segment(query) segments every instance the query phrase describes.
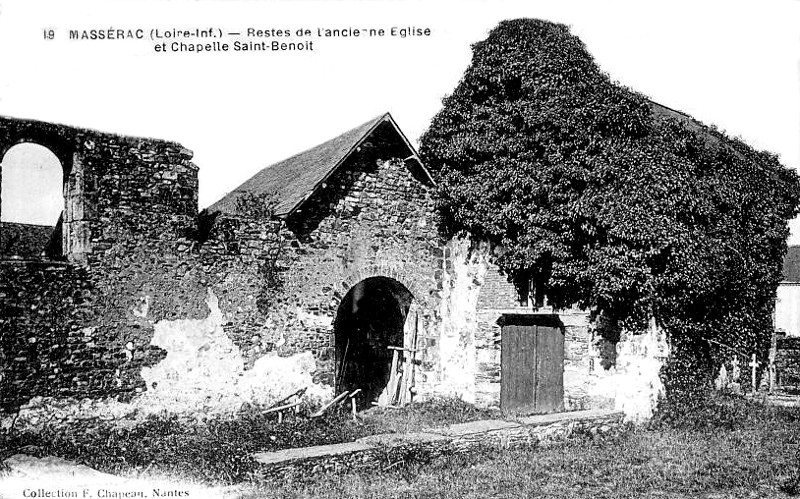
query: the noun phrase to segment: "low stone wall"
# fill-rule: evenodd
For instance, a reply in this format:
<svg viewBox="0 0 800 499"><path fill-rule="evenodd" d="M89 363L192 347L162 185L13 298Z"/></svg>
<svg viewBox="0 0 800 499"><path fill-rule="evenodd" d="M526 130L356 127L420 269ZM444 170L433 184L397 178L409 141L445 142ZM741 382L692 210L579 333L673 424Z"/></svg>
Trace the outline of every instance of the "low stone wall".
<svg viewBox="0 0 800 499"><path fill-rule="evenodd" d="M267 481L287 481L310 473L327 472L340 472L349 470L372 471L381 471L412 462L425 462L440 457L469 452L488 446L506 449L521 448L558 442L576 434L602 434L621 429L624 413L611 411L577 411L577 412L530 416L514 421L489 420L462 424L418 433L377 435L366 437L352 443L257 454L256 459L261 465L254 478Z"/></svg>

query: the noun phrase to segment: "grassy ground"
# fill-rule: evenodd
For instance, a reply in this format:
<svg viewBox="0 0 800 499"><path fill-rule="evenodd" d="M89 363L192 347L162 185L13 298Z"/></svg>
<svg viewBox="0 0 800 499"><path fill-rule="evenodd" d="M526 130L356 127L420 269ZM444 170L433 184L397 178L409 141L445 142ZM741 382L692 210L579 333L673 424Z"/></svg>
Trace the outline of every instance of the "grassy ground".
<svg viewBox="0 0 800 499"><path fill-rule="evenodd" d="M174 416L154 416L133 426L120 427L112 421L91 421L53 426L38 432L20 431L9 434L0 433L0 458L20 452L36 456L55 456L68 459L108 473L134 475L150 471L198 481L234 483L245 479L257 465L250 455L254 452L346 442L371 434L414 431L424 428L484 419L495 416L495 412L478 409L458 399L436 399L401 409L371 409L360 414L357 422L344 410L313 419L302 416L289 416L279 425L274 414L264 415L255 408L241 413L234 418L217 418L202 424L183 421Z"/></svg>
<svg viewBox="0 0 800 499"><path fill-rule="evenodd" d="M356 474L318 476L301 483L288 484L280 488L264 487L250 492L242 497L359 497L382 498L406 497L455 498L461 499L495 497L602 498L677 497L788 497L781 489L791 493L796 465L793 446L782 442L761 440L765 436L746 431L717 436L678 431L634 431L612 440L589 441L580 440L544 449L511 451L485 450L470 456L456 457L424 465L415 465L400 471L378 475ZM790 438L794 436L781 432L769 437Z"/></svg>
<svg viewBox="0 0 800 499"><path fill-rule="evenodd" d="M34 454L66 457L109 472L140 476L148 471L213 483L240 483L244 499L267 497L362 497L383 498L406 497L454 498L517 497L667 498L788 497L800 494L798 450L800 446L800 409L771 408L734 398L721 398L693 407L669 408L647 427L631 428L617 435L602 437L580 435L564 443L543 447L513 450L487 448L426 462L409 462L378 473L314 474L286 483L255 484L241 483L255 465L249 457L251 451L351 440L370 433L406 431L497 416L458 401L441 400L405 409L367 411L357 424L345 413L314 420L299 418L279 426L252 411L230 421L213 421L205 425L189 425L170 418L156 418L132 428L97 427L58 429L38 434L19 434L5 441Z"/></svg>
<svg viewBox="0 0 800 499"><path fill-rule="evenodd" d="M419 463L377 474L316 475L276 487L272 484L258 487L244 494L245 498L268 497L359 497L382 498L407 497L458 499L497 497L596 498L667 498L788 497L800 495L797 454L800 443L800 409L764 408L741 401L724 400L707 406L677 422L656 421L648 428L635 428L611 437L580 436L564 444L521 450L484 449L468 455L444 458L428 463ZM713 413L710 419L703 416L704 412Z"/></svg>
<svg viewBox="0 0 800 499"><path fill-rule="evenodd" d="M433 428L451 424L498 418L502 417L498 411L478 408L457 398L442 398L399 408L383 408L375 407L359 414L359 418L375 433L403 433L419 431L428 428Z"/></svg>

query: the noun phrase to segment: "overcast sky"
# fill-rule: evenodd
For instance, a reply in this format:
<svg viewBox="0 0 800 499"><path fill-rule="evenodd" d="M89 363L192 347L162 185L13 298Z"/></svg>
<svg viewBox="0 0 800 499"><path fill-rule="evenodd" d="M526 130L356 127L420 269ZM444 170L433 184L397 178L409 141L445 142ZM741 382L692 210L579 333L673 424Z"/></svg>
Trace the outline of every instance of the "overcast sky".
<svg viewBox="0 0 800 499"><path fill-rule="evenodd" d="M619 0L529 1L272 0L126 1L0 0L0 114L62 123L118 133L175 140L195 152L194 161L200 168L200 206L212 203L265 166L314 145L388 110L415 144L441 105L441 98L453 89L471 59L470 44L482 39L502 19L533 16L567 24L582 39L602 69L614 79L658 101L741 138L753 146L777 153L785 165L796 169L800 164L800 2L788 0L734 1L625 1ZM188 29L212 27L228 32L246 32L247 28L270 29L373 27L389 30L393 27L431 28L432 36L328 39L313 37L314 51L298 52L156 53L150 40L68 41L69 29L145 29ZM43 29L55 29L55 40L44 40ZM24 151L7 156L5 163L29 155ZM245 38L225 37L228 43ZM8 219L4 200L3 219Z"/></svg>

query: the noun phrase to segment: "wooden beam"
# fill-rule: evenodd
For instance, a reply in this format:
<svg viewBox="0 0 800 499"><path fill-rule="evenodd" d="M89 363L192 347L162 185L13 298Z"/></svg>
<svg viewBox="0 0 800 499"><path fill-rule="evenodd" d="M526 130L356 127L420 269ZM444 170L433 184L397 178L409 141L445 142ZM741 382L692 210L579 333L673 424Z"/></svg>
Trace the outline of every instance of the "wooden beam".
<svg viewBox="0 0 800 499"><path fill-rule="evenodd" d="M299 401L298 401L293 403L280 406L271 408L264 411L263 414L267 414L293 408L299 406L303 402Z"/></svg>
<svg viewBox="0 0 800 499"><path fill-rule="evenodd" d="M321 408L315 413L309 416L313 418L318 417L324 414L329 408L342 400L351 392L348 391L343 392Z"/></svg>
<svg viewBox="0 0 800 499"><path fill-rule="evenodd" d="M390 350L396 351L409 352L414 353L420 351L419 349L405 348L404 347L388 346L387 348Z"/></svg>
<svg viewBox="0 0 800 499"><path fill-rule="evenodd" d="M275 402L267 408L270 409L279 406L285 403L290 399L296 396L301 396L307 391L307 387L304 387L285 397Z"/></svg>

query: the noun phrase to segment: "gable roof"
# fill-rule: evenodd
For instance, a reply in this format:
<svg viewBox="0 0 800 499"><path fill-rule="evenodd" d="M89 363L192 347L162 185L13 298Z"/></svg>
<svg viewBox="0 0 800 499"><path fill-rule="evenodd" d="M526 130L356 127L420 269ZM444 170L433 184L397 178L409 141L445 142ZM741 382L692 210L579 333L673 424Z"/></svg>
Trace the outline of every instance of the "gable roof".
<svg viewBox="0 0 800 499"><path fill-rule="evenodd" d="M298 209L377 129L384 124L390 125L409 151L409 159L415 160L425 177L433 183L432 177L422 164L416 151L398 127L389 113L385 113L362 124L336 137L314 147L263 169L208 208L208 212L236 213L236 200L244 193L256 195L275 195L276 205L275 214L280 217L286 217Z"/></svg>
<svg viewBox="0 0 800 499"><path fill-rule="evenodd" d="M789 246L783 262L783 275L782 282L800 283L800 246L794 245L796 246Z"/></svg>
<svg viewBox="0 0 800 499"><path fill-rule="evenodd" d="M710 145L716 147L723 147L740 159L751 161L743 156L742 152L731 146L730 140L715 129L704 124L688 114L669 107L651 100L649 100L651 109L655 117L662 120L672 118L682 123L690 130L698 134L705 141L706 145Z"/></svg>

